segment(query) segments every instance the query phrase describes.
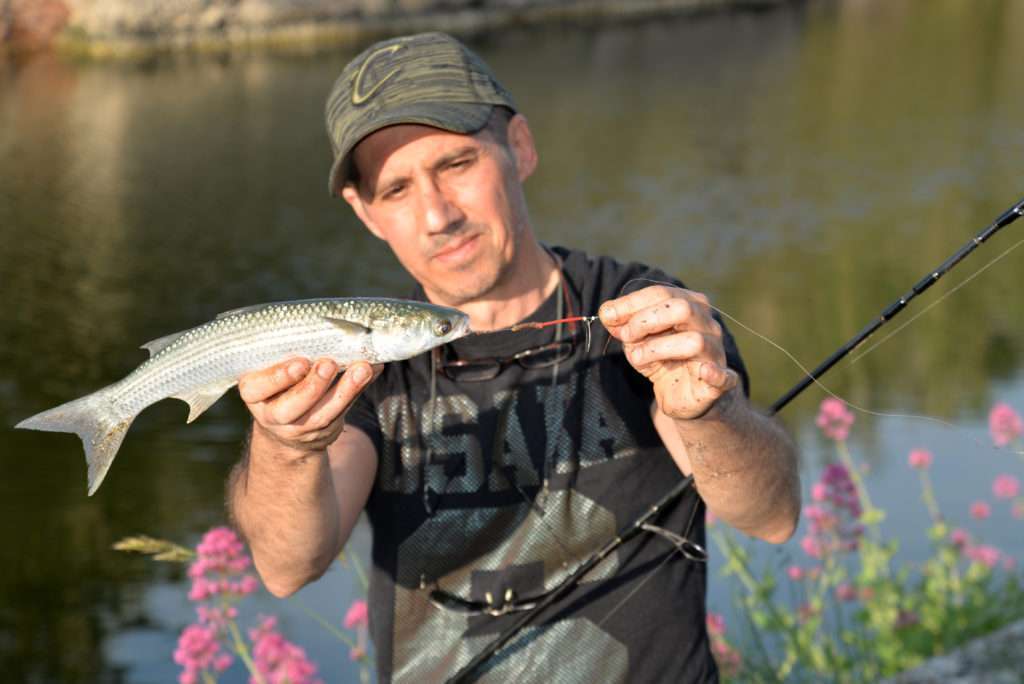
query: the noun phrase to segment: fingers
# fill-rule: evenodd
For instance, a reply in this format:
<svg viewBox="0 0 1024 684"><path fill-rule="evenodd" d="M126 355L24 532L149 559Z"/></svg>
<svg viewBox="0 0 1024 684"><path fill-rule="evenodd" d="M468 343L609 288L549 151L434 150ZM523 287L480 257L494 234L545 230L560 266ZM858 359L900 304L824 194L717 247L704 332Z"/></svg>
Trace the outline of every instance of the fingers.
<svg viewBox="0 0 1024 684"><path fill-rule="evenodd" d="M329 359L320 359L313 366L305 378L282 394L274 398L268 405L267 417L272 424L285 425L294 423L313 408L329 391L339 370L337 365Z"/></svg>
<svg viewBox="0 0 1024 684"><path fill-rule="evenodd" d="M671 330L693 329L718 334L721 326L712 318L706 295L682 289L663 286L653 286L604 303L598 311L602 321L611 334L624 342L637 341L651 335Z"/></svg>
<svg viewBox="0 0 1024 684"><path fill-rule="evenodd" d="M626 324L635 313L672 297L680 288L657 285L644 288L602 304L598 312L602 322L605 326L618 327Z"/></svg>
<svg viewBox="0 0 1024 684"><path fill-rule="evenodd" d="M339 380L325 392L314 405L294 422L308 429L323 429L342 416L364 388L375 375L373 368L365 362L360 362L352 365L344 372Z"/></svg>
<svg viewBox="0 0 1024 684"><path fill-rule="evenodd" d="M739 375L735 370L710 363L702 363L699 372L699 378L708 385L716 389L723 394L735 388L739 383Z"/></svg>
<svg viewBox="0 0 1024 684"><path fill-rule="evenodd" d="M286 390L305 377L309 371L310 363L308 359L296 358L259 371L252 372L242 376L239 380L238 387L241 398L248 404L254 404L265 400Z"/></svg>
<svg viewBox="0 0 1024 684"><path fill-rule="evenodd" d="M658 362L673 361L687 361L693 359L703 358L724 367L726 362L724 351L719 339L710 334L691 330L677 333L658 335L644 339L641 343L626 344L624 348L630 362L634 367L641 368Z"/></svg>

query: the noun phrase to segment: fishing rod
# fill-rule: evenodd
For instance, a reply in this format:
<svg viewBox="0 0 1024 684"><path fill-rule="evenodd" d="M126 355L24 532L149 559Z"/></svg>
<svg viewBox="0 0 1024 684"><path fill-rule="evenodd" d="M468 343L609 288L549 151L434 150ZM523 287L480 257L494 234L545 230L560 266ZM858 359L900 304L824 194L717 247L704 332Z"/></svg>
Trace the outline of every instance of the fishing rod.
<svg viewBox="0 0 1024 684"><path fill-rule="evenodd" d="M692 474L682 480L638 518L621 529L615 536L589 557L557 586L517 619L452 677L447 680L447 684L461 684L469 681L481 672L482 666L544 610L572 591L589 571L618 548L646 529L655 516L682 496L693 484L694 478ZM930 273L919 280L910 290L884 309L881 314L844 344L817 367L805 376L771 405L767 415L773 416L907 306L909 302L929 288L979 246L1003 228L1024 215L1024 198L1003 213ZM697 510L699 500L694 507L691 521ZM687 554L687 550L680 546L680 550ZM689 543L683 536L682 541Z"/></svg>

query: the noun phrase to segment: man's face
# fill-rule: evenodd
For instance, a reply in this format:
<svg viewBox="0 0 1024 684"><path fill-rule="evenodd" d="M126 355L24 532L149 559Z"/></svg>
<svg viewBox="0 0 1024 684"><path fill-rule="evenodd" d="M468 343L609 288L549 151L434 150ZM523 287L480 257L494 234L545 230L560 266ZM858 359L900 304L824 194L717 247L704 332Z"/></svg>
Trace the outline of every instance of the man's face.
<svg viewBox="0 0 1024 684"><path fill-rule="evenodd" d="M509 145L503 146L485 131L474 135L461 135L422 125L398 125L382 129L362 140L353 152L361 178L359 187L346 186L342 193L371 232L388 243L401 263L436 302L454 306L485 297L499 287L508 286L528 223L521 183L534 170L536 157L525 119L516 116L509 124Z"/></svg>

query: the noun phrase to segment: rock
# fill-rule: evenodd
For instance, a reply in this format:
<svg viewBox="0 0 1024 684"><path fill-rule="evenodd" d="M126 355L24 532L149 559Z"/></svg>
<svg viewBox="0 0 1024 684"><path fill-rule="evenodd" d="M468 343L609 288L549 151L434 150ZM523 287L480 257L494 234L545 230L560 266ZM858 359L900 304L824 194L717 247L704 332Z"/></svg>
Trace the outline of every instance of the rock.
<svg viewBox="0 0 1024 684"><path fill-rule="evenodd" d="M1019 621L990 634L976 639L948 654L930 659L918 667L886 680L885 684L1020 684L1024 670L1024 621Z"/></svg>

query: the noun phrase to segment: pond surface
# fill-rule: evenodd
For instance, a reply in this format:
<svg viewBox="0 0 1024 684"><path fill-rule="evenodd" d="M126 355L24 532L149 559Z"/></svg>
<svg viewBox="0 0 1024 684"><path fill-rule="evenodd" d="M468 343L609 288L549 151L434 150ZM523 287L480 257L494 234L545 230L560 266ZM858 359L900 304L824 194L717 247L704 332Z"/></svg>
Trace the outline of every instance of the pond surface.
<svg viewBox="0 0 1024 684"><path fill-rule="evenodd" d="M178 633L193 617L182 569L110 551L112 542L140 531L192 545L206 528L223 522L223 480L238 455L247 414L232 394L187 427L185 405L168 400L148 409L134 424L102 489L87 499L80 442L73 436L10 430L16 421L119 379L144 359L139 344L246 303L321 296L408 294L411 283L388 251L324 190L330 159L322 122L324 95L353 50L299 57L241 56L223 60L183 59L137 64L78 64L50 57L0 65L0 401L0 597L0 670L14 682L166 682L178 675L170 656ZM511 88L533 127L542 163L527 188L534 226L542 239L657 265L709 294L722 309L812 367L1024 194L1024 67L1024 3L1007 0L875 0L810 4L807 8L632 23L618 28L553 28L505 32L470 41ZM954 424L858 414L850 448L868 464L871 495L888 513L885 531L901 538L901 558L924 557L926 513L905 459L914 446L932 449L937 496L949 518L1024 561L1024 524L998 503L989 521L969 521L968 505L991 497L991 479L1002 471L1024 478L1024 462L989 447L985 415L996 400L1024 411L1024 312L1019 289L1024 249L1008 255L862 360L837 367L825 380L830 389L873 412L928 415ZM286 631L310 651L330 682L356 677L346 649L306 617L299 606L266 598L252 610L280 613ZM753 380L754 400L766 407L801 377L797 366L775 347L733 325ZM812 387L780 415L802 446L805 490L833 453L812 424L823 390ZM903 314L907 320L1019 240L1024 223L1006 229ZM335 570L297 596L337 623L357 591L348 572ZM784 547L755 546L764 562L799 561L801 532ZM715 577L709 595L713 610L729 605L731 584ZM365 556L369 534L362 528L353 547ZM245 681L238 665L224 681Z"/></svg>

